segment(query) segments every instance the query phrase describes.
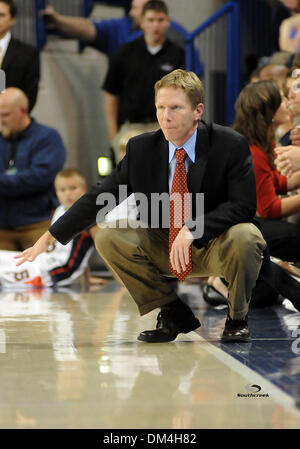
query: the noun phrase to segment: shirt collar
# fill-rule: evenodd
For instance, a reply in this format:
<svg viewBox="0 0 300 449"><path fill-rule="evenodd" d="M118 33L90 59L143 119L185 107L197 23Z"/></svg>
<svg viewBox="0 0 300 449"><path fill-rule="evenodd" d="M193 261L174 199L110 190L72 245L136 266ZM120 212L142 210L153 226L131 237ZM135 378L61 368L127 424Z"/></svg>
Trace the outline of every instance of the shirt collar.
<svg viewBox="0 0 300 449"><path fill-rule="evenodd" d="M192 136L181 146L179 147L175 146L170 140L169 143L169 163L170 163L174 156L176 149L181 148L183 148L186 152L192 162L195 162L195 152L197 133L197 129L196 129Z"/></svg>
<svg viewBox="0 0 300 449"><path fill-rule="evenodd" d="M11 33L12 32L8 31L5 36L1 39L0 40L0 45L2 49L6 51L6 47L7 48L11 38Z"/></svg>
<svg viewBox="0 0 300 449"><path fill-rule="evenodd" d="M0 135L4 140L9 141L17 141L23 139L29 131L32 125L35 121L35 119L30 117L30 122L27 126L26 128L25 128L17 134L7 137L2 136L1 132Z"/></svg>

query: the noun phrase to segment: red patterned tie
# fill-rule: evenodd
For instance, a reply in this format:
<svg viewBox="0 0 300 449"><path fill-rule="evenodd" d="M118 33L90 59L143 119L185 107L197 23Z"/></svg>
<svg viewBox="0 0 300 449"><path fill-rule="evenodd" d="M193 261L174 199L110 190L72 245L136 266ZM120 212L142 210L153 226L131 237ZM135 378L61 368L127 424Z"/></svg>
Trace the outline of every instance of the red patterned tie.
<svg viewBox="0 0 300 449"><path fill-rule="evenodd" d="M176 159L176 167L173 179L171 191L170 212L169 248L169 257L171 251L172 245L182 227L182 224L191 217L191 211L190 196L188 191L185 164L186 153L184 149L180 149L175 151ZM189 251L189 262L185 271L179 273L172 267L170 257L169 258L169 265L170 269L181 282L189 275L192 270L191 245Z"/></svg>

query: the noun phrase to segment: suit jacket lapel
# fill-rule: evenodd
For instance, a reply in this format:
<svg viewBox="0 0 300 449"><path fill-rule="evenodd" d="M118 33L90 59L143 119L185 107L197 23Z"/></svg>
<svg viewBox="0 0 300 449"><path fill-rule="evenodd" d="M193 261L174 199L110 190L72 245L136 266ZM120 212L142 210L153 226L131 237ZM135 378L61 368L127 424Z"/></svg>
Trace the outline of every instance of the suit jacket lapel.
<svg viewBox="0 0 300 449"><path fill-rule="evenodd" d="M168 182L169 176L169 164L168 160L169 156L169 148L168 143L164 137L162 132L160 143L157 146L154 151L156 154L152 160L154 165L153 166L154 171L156 174L155 179L156 189L155 191L160 193L169 191L169 186Z"/></svg>
<svg viewBox="0 0 300 449"><path fill-rule="evenodd" d="M14 59L15 55L15 49L16 43L14 39L12 37L7 48L4 58L2 62L1 68L4 70L9 66L11 61Z"/></svg>
<svg viewBox="0 0 300 449"><path fill-rule="evenodd" d="M199 123L196 142L196 146L195 163L190 166L187 177L188 186L190 191L193 191L193 180L196 179L198 186L202 184L203 178L205 171L208 158L209 150L210 146L209 139L208 128L205 122L201 121Z"/></svg>

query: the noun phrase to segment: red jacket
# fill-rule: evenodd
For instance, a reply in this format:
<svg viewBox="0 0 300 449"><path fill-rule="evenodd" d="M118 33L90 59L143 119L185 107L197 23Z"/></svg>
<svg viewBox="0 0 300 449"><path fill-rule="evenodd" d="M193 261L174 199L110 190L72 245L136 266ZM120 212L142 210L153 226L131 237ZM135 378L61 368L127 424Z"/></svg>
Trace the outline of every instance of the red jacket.
<svg viewBox="0 0 300 449"><path fill-rule="evenodd" d="M257 203L257 211L258 215L264 218L273 219L281 217L281 200L278 196L278 194L285 194L287 191L287 180L286 176L281 175L277 170L272 168L267 154L259 147L255 145L250 145L256 181Z"/></svg>

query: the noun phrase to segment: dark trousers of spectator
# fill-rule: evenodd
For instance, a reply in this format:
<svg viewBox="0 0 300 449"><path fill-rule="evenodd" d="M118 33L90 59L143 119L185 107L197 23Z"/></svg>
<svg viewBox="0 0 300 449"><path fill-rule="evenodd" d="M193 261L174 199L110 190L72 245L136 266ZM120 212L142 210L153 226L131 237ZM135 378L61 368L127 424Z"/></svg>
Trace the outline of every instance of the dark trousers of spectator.
<svg viewBox="0 0 300 449"><path fill-rule="evenodd" d="M255 217L260 224L263 236L268 245L269 251L271 256L290 262L300 262L300 226L280 220L273 220ZM257 308L271 306L277 303L278 297L278 293L273 288L266 284L263 280L259 278L253 291L252 298L250 304L250 308Z"/></svg>
<svg viewBox="0 0 300 449"><path fill-rule="evenodd" d="M47 231L50 225L50 220L40 222L27 225L18 226L13 228L0 229L0 250L22 251L34 245L36 241L40 238L43 233Z"/></svg>

